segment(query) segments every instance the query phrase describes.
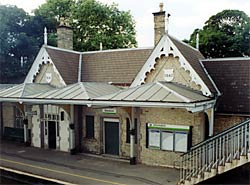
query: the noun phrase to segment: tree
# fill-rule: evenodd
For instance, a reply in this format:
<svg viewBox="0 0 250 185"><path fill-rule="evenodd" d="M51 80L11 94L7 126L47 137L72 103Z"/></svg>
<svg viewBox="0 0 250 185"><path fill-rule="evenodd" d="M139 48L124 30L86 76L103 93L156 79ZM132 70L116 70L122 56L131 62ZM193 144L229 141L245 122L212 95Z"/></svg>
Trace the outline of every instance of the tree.
<svg viewBox="0 0 250 185"><path fill-rule="evenodd" d="M71 0L47 0L47 2L41 6L35 11L35 16L39 15L45 17L49 20L56 20L58 26L60 17L63 17L70 20L70 24L73 28L74 32L74 49L80 51L99 50L100 44L101 42L104 49L126 48L130 47L134 47L137 45L135 37L135 23L131 16L130 12L124 11L120 11L115 4L109 6L101 3L95 0L77 0L79 1Z"/></svg>
<svg viewBox="0 0 250 185"><path fill-rule="evenodd" d="M208 21L205 22L203 29L195 29L193 33L191 34L189 42L190 45L195 46L196 44L196 33L199 32L199 42L200 46L199 47L204 56L210 58L231 57L235 57L250 56L250 17L242 11L236 10L225 10L220 12L215 15L211 16Z"/></svg>
<svg viewBox="0 0 250 185"><path fill-rule="evenodd" d="M27 65L33 60L34 54L38 49L34 38L30 37L25 31L25 26L29 18L29 17L25 11L14 6L8 6L0 5L0 20L1 24L0 29L0 67L1 65L0 74L0 79L1 83L6 83L11 82L11 78L16 79L18 79L26 73ZM20 61L21 56L24 60L24 64L21 68ZM14 78L13 75L15 73L16 77Z"/></svg>

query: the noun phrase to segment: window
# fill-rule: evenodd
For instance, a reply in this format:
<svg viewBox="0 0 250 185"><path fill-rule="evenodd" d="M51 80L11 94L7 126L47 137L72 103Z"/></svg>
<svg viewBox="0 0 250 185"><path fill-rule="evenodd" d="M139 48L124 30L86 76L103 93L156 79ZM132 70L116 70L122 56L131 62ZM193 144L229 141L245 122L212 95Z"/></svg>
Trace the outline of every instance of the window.
<svg viewBox="0 0 250 185"><path fill-rule="evenodd" d="M86 138L94 138L94 116L86 116Z"/></svg>
<svg viewBox="0 0 250 185"><path fill-rule="evenodd" d="M164 150L180 152L187 152L191 145L191 127L189 126L172 125L162 124L153 124L149 123L148 125L147 123L147 146L148 148Z"/></svg>
<svg viewBox="0 0 250 185"><path fill-rule="evenodd" d="M126 143L130 143L130 122L129 118L126 118ZM134 121L135 125L135 144L137 144L137 121L136 117Z"/></svg>
<svg viewBox="0 0 250 185"><path fill-rule="evenodd" d="M15 116L15 120L14 127L17 128L23 128L24 127L23 122L23 115L21 111L16 107L14 109Z"/></svg>

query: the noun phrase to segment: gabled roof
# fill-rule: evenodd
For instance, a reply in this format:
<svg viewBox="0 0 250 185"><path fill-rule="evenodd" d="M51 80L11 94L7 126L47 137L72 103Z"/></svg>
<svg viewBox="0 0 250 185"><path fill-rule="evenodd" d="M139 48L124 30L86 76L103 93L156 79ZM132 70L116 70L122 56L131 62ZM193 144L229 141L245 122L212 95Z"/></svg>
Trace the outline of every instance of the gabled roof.
<svg viewBox="0 0 250 185"><path fill-rule="evenodd" d="M153 69L158 58L162 56L167 56L171 54L175 56L179 57L180 65L186 70L190 72L190 76L192 80L192 81L201 86L201 90L204 95L209 96L213 96L213 93L216 93L216 90L213 85L208 76L202 67L200 63L200 59L205 59L199 51L183 42L178 40L173 37L168 35L169 34L165 34L158 43L145 63L136 77L131 86L134 87L141 84L145 83L146 75L148 73Z"/></svg>
<svg viewBox="0 0 250 185"><path fill-rule="evenodd" d="M57 69L62 77L66 84L72 84L77 82L78 80L78 75L79 59L80 53L76 52L73 52L69 50L64 50L56 49L52 47L45 47L48 54L55 65Z"/></svg>
<svg viewBox="0 0 250 185"><path fill-rule="evenodd" d="M122 49L110 50L87 52L78 52L59 48L48 46L44 46L49 55L51 60L55 65L58 71L62 77L66 84L72 84L78 82L78 79L83 82L112 82L113 84L129 86L132 82L139 71L149 56L152 51L152 48L144 48ZM79 65L81 69L79 72Z"/></svg>
<svg viewBox="0 0 250 185"><path fill-rule="evenodd" d="M24 83L22 84L16 85L6 88L1 89L0 93L0 97L7 98L20 98L25 97L29 95L32 95L37 93L46 92L55 88L47 84L40 84L28 83Z"/></svg>
<svg viewBox="0 0 250 185"><path fill-rule="evenodd" d="M181 41L169 35L169 37L171 40L176 46L184 57L190 64L200 77L204 82L211 92L215 93L216 92L215 88L205 72L201 65L199 61L203 59L204 59L204 57L200 52L200 51Z"/></svg>
<svg viewBox="0 0 250 185"><path fill-rule="evenodd" d="M223 113L250 114L250 58L241 58L231 58L215 59L211 59L203 60L202 62L204 66L212 78L215 83L222 94L219 98L217 112Z"/></svg>
<svg viewBox="0 0 250 185"><path fill-rule="evenodd" d="M120 90L120 89L112 85L111 85L104 83L95 83L81 82L77 82L79 83L72 84L62 88L58 88L50 91L31 95L32 96L27 96L27 98L45 99L70 100L88 100L96 97L103 96L109 94L114 93Z"/></svg>
<svg viewBox="0 0 250 185"><path fill-rule="evenodd" d="M102 100L118 101L149 102L155 102L184 103L197 102L209 100L210 99L204 96L199 92L191 89L190 89L179 84L168 82L156 82L152 83L149 83L120 91L109 95L97 98L95 99Z"/></svg>

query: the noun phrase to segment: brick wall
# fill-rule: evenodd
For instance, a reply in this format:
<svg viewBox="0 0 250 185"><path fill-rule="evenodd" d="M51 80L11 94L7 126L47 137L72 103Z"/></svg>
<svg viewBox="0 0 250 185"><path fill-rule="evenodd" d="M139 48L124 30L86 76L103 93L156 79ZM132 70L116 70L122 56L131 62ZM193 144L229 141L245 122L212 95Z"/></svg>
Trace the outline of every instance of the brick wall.
<svg viewBox="0 0 250 185"><path fill-rule="evenodd" d="M217 114L215 115L214 130L214 134L217 134L237 124L242 122L248 118L250 118L250 116L245 116L229 115L221 115Z"/></svg>
<svg viewBox="0 0 250 185"><path fill-rule="evenodd" d="M140 122L141 120L140 131L140 156L139 161L144 164L153 165L166 166L171 167L178 166L179 156L183 153L179 152L163 151L159 150L146 148L146 123L165 124L180 125L193 126L192 145L196 144L203 139L201 134L202 130L201 126L204 119L204 113L190 113L184 109L180 109L148 108L142 108L141 111Z"/></svg>
<svg viewBox="0 0 250 185"><path fill-rule="evenodd" d="M146 82L165 81L164 76L164 69L173 69L174 77L172 81L173 82L179 83L183 85L187 86L196 90L200 90L200 86L195 84L196 83L192 82L191 78L188 71L185 71L184 68L181 67L180 62L178 57L168 56L169 57L164 56L156 60L155 70L152 71L147 75Z"/></svg>

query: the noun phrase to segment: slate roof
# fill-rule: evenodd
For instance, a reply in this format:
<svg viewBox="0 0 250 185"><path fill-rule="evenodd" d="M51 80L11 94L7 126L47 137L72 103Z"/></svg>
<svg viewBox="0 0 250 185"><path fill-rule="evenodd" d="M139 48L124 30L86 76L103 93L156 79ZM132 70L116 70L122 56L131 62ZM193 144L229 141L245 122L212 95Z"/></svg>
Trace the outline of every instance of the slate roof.
<svg viewBox="0 0 250 185"><path fill-rule="evenodd" d="M216 89L215 88L206 74L200 63L200 60L204 59L204 57L200 52L200 51L179 40L169 35L169 37L174 44L178 49L184 57L190 64L204 82L209 89L212 93L216 93Z"/></svg>
<svg viewBox="0 0 250 185"><path fill-rule="evenodd" d="M139 71L149 56L153 48L120 49L114 50L99 51L91 52L78 52L51 47L46 47L46 50L51 58L62 77L67 85L72 84L78 82L78 78L79 60L80 54L82 54L81 79L81 81L86 82L112 82L113 84L129 86L132 82Z"/></svg>
<svg viewBox="0 0 250 185"><path fill-rule="evenodd" d="M80 53L76 52L73 52L69 50L61 50L57 48L47 47L46 46L46 51L47 51L49 55L59 72L63 79L67 85L70 84L76 83L78 80L78 73L79 59Z"/></svg>
<svg viewBox="0 0 250 185"><path fill-rule="evenodd" d="M139 71L142 67L152 51L152 49L143 49L137 48L139 49L127 49L115 50L99 52L95 52L83 53L82 74L82 81L91 82L111 82L118 85L121 84L130 85L136 76Z"/></svg>
<svg viewBox="0 0 250 185"><path fill-rule="evenodd" d="M250 58L241 58L233 58L215 59L203 60L202 62L215 83L222 94L219 98L217 112L222 113L250 114Z"/></svg>

